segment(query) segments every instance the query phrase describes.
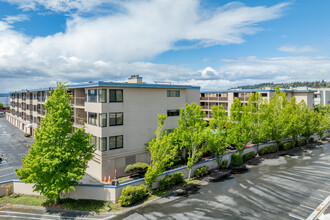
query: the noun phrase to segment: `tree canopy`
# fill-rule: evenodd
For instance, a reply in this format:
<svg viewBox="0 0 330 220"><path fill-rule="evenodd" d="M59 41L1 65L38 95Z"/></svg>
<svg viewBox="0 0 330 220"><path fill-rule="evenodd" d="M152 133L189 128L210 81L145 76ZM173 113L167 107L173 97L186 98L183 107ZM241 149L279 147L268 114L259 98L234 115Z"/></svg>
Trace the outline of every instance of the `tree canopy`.
<svg viewBox="0 0 330 220"><path fill-rule="evenodd" d="M87 167L87 163L93 156L94 149L89 143L90 135L85 135L85 128L77 128L75 132L72 132L71 111L70 96L65 84L57 83L57 88L53 91L51 91L50 96L45 103L46 115L44 119L41 119L41 125L37 127L34 137L35 141L26 156L22 158L23 165L21 169L16 170L17 174L22 181L28 183L33 183L34 191L39 191L49 200L55 200L59 199L61 194L74 189L73 185L77 183L82 178Z"/></svg>

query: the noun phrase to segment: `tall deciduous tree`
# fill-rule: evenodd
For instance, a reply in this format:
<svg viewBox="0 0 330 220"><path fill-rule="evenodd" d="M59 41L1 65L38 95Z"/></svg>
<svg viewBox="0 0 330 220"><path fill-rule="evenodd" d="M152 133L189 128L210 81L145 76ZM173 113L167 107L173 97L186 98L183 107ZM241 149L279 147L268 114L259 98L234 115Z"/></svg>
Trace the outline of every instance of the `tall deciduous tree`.
<svg viewBox="0 0 330 220"><path fill-rule="evenodd" d="M252 93L250 97L246 108L244 112L245 116L248 120L248 124L251 136L251 141L255 144L257 153L258 153L259 149L259 143L265 142L270 136L271 129L270 125L270 121L268 120L269 116L269 110L267 100L262 97L262 95L257 92L256 93Z"/></svg>
<svg viewBox="0 0 330 220"><path fill-rule="evenodd" d="M163 130L164 126L165 119L167 118L167 115L158 115L158 126L155 133L156 135L149 143L147 148L151 156L151 162L145 175L145 181L147 185L150 190L152 189L152 185L156 180L159 175L163 173L166 169L167 164L170 163L177 151L172 145L171 137L174 135L171 132L168 137L166 134L166 130Z"/></svg>
<svg viewBox="0 0 330 220"><path fill-rule="evenodd" d="M33 183L34 191L40 191L48 200L58 201L60 194L74 190L73 185L77 183L82 178L87 167L87 163L93 156L94 149L89 143L90 136L84 133L85 128L79 128L74 132L72 132L71 112L70 97L65 84L57 83L57 87L51 94L45 104L46 112L45 118L41 120L41 126L38 126L35 132L35 141L26 156L22 158L23 165L21 169L16 170L17 174L22 181L28 183Z"/></svg>
<svg viewBox="0 0 330 220"><path fill-rule="evenodd" d="M276 86L275 92L268 105L270 114L268 119L270 120L271 130L271 134L272 140L276 142L278 148L281 141L283 138L284 130L286 125L284 120L285 116L283 113L283 108L286 106L287 102L286 94L284 92L280 92L280 88Z"/></svg>
<svg viewBox="0 0 330 220"><path fill-rule="evenodd" d="M191 169L193 164L197 162L199 158L203 155L203 149L202 145L205 140L205 131L206 123L203 119L205 114L200 105L199 107L195 102L190 105L186 103L185 108L180 109L180 117L178 121L178 126L177 133L180 137L180 142L182 146L188 150L187 167L189 169L188 180L190 180L191 174Z"/></svg>
<svg viewBox="0 0 330 220"><path fill-rule="evenodd" d="M206 131L206 136L207 148L213 153L215 157L219 168L221 164L221 161L227 147L227 143L226 138L227 133L225 131L225 126L228 120L225 110L222 105L216 106L216 105L211 107L213 116L209 122L209 126Z"/></svg>
<svg viewBox="0 0 330 220"><path fill-rule="evenodd" d="M230 114L230 119L228 124L227 125L227 141L230 145L234 145L240 155L242 155L244 149L247 144L251 139L249 124L249 119L247 115L242 113L246 110L246 106L242 104L240 100L236 98L233 103L231 107Z"/></svg>

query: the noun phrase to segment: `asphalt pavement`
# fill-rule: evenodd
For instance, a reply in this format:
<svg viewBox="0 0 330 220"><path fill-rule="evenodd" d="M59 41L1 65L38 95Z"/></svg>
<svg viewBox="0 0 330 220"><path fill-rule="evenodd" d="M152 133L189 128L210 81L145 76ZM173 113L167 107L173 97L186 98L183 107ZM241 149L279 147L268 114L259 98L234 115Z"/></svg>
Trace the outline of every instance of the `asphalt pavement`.
<svg viewBox="0 0 330 220"><path fill-rule="evenodd" d="M10 123L4 118L0 118L0 154L4 154L4 160L0 165L0 182L10 180L16 179L18 178L15 173L15 168L21 168L22 164L21 157L25 156L30 148L32 143L35 142L33 138L24 137L24 132L19 129Z"/></svg>

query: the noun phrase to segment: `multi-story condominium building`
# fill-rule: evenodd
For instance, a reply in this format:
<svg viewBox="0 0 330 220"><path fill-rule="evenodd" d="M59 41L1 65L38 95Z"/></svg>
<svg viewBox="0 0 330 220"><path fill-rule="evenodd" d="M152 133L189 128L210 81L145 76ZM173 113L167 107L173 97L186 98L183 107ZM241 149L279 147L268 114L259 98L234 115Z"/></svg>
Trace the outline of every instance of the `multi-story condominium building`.
<svg viewBox="0 0 330 220"><path fill-rule="evenodd" d="M194 102L199 104L200 87L196 87L184 85L156 84L152 84L142 83L142 78L137 75L130 77L127 83L102 82L102 81L71 85L68 88L72 95L71 102L73 106L73 110L72 121L74 122L73 129L85 126L88 133L92 134L91 143L95 145L96 149L93 159L89 162L89 166L86 172L99 180L109 176L113 177L116 168L118 177L124 174L125 166L137 162L145 162L149 163L150 158L145 146L154 136L158 121L158 114L168 114L165 124L165 129L172 129L177 127L177 120L179 115L179 111L185 104ZM9 113L6 117L10 122L24 131L32 134L41 120L46 115L44 104L49 96L50 88L46 89L28 90L10 93L11 109Z"/></svg>
<svg viewBox="0 0 330 220"><path fill-rule="evenodd" d="M256 93L258 91L264 98L268 99L274 95L275 90L269 89L265 89L263 90L233 90L219 91L201 92L200 97L200 104L205 112L206 112L205 116L205 120L209 120L212 116L211 110L212 106L217 105L223 105L223 106L229 116L231 104L232 105L235 98L241 99L241 102L247 104L249 98L252 93ZM304 100L308 107L309 108L313 107L314 103L314 91L306 88L297 88L293 89L286 89L281 91L285 92L289 101L290 101L293 96L295 96L297 102Z"/></svg>
<svg viewBox="0 0 330 220"><path fill-rule="evenodd" d="M314 92L314 105L316 105L320 104L324 106L327 106L330 102L330 88L319 88L315 90L318 90Z"/></svg>

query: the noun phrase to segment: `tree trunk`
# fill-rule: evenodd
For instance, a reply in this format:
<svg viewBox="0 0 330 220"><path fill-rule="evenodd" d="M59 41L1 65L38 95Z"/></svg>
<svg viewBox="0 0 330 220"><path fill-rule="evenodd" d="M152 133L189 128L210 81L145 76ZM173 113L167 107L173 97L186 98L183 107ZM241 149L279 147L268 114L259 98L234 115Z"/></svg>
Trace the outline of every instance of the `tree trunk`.
<svg viewBox="0 0 330 220"><path fill-rule="evenodd" d="M188 183L190 181L191 173L191 169L190 167L188 174Z"/></svg>
<svg viewBox="0 0 330 220"><path fill-rule="evenodd" d="M55 204L55 205L59 205L60 203L60 197L56 199Z"/></svg>
<svg viewBox="0 0 330 220"><path fill-rule="evenodd" d="M259 143L257 143L256 146L256 155L260 154L259 153Z"/></svg>

